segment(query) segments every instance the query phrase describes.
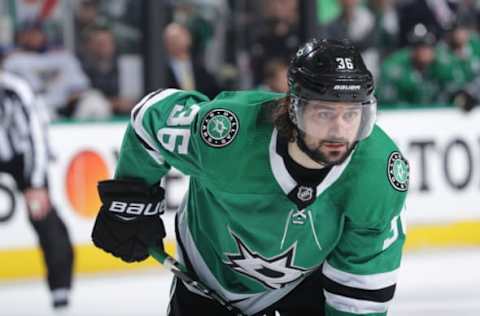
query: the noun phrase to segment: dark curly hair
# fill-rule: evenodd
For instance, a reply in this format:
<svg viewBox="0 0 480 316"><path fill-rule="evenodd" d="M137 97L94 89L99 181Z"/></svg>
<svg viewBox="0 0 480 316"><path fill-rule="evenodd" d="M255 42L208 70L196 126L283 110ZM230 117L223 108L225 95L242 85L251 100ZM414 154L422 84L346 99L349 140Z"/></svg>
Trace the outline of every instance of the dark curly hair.
<svg viewBox="0 0 480 316"><path fill-rule="evenodd" d="M289 116L289 112L290 96L286 96L285 98L279 99L269 103L267 105L269 108L270 118L274 125L277 129L280 136L284 137L290 141L294 141L295 137L295 126L291 120Z"/></svg>

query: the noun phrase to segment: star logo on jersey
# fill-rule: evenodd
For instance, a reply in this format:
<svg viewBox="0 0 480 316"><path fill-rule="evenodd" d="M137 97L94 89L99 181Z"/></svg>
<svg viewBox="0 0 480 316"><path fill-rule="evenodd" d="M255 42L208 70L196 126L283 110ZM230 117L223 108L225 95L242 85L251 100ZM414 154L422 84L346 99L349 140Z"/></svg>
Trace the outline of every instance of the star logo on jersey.
<svg viewBox="0 0 480 316"><path fill-rule="evenodd" d="M210 146L219 148L224 147L231 143L237 135L239 128L239 123L238 119L234 113L228 110L222 109L215 109L208 112L204 118L201 125L201 135L203 140Z"/></svg>
<svg viewBox="0 0 480 316"><path fill-rule="evenodd" d="M407 191L409 183L409 166L407 161L399 152L395 151L390 154L388 161L388 166L387 173L389 181L394 188L399 191Z"/></svg>
<svg viewBox="0 0 480 316"><path fill-rule="evenodd" d="M235 254L226 254L229 260L225 263L236 271L256 280L271 289L277 289L281 288L287 284L295 281L302 277L308 270L291 265L295 258L296 244L293 245L283 253L270 258L264 257L252 251L236 236L232 232L232 235L236 242L238 247L239 253Z"/></svg>

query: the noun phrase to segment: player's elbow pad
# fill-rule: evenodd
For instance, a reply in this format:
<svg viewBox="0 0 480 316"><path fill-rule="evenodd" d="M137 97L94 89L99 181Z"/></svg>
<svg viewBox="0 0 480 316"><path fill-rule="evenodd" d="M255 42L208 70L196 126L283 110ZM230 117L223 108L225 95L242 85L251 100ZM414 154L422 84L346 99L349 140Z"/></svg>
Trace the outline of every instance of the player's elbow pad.
<svg viewBox="0 0 480 316"><path fill-rule="evenodd" d="M96 246L127 262L142 261L148 257L148 246L163 246L162 241L165 236L164 226L160 216L165 210L164 190L159 186L149 186L144 181L128 179L126 180L108 180L99 182L98 189L102 204L96 219L92 234L92 240Z"/></svg>

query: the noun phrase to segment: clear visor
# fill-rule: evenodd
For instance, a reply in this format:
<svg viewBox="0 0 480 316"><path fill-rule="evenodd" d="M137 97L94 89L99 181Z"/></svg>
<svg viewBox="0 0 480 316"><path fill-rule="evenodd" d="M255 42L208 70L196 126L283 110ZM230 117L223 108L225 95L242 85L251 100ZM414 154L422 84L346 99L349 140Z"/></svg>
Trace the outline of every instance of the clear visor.
<svg viewBox="0 0 480 316"><path fill-rule="evenodd" d="M308 100L295 97L292 102L293 119L297 126L297 128L309 136L325 140L351 143L365 138L369 136L373 128L376 119L377 103L374 97L365 102L360 103L352 102L338 102L315 100Z"/></svg>

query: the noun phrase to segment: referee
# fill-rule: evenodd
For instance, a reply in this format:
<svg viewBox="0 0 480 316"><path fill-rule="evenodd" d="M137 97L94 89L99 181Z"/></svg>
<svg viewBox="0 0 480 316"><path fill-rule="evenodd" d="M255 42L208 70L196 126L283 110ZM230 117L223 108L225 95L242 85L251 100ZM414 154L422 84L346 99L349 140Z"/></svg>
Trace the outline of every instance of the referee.
<svg viewBox="0 0 480 316"><path fill-rule="evenodd" d="M37 234L47 270L47 281L52 297L53 308L67 307L72 278L73 252L71 242L65 224L59 217L49 198L47 178L47 173L49 152L47 147L46 120L42 120L40 113L41 109L36 98L27 83L15 75L0 70L0 173L10 173L15 180L19 191L23 194L27 207L29 220Z"/></svg>

